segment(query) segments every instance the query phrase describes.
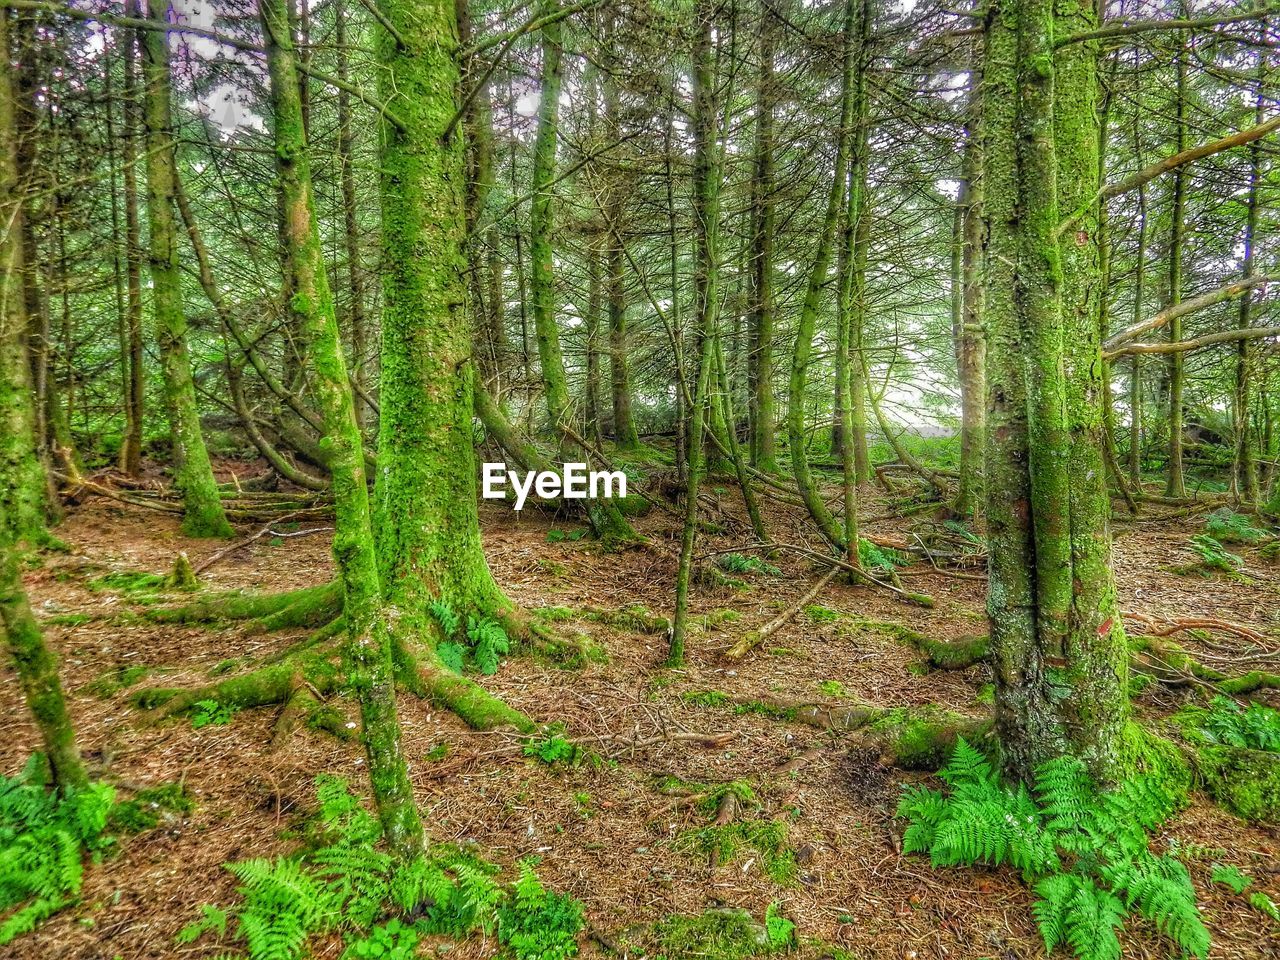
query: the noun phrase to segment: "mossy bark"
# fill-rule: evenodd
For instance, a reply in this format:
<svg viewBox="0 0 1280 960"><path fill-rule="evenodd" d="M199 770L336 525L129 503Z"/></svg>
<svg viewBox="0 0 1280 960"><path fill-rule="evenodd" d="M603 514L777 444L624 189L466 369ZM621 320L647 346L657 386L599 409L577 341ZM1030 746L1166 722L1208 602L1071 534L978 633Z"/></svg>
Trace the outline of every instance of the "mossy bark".
<svg viewBox="0 0 1280 960"><path fill-rule="evenodd" d="M359 702L364 743L375 802L387 841L399 857L408 860L423 853L424 835L403 752L395 699L393 658L382 602L382 588L375 549L361 435L326 272L315 211L297 63L286 0L258 0L267 50L277 170L292 325L300 336L304 362L310 367L314 392L325 430L320 446L331 475L335 509L333 551L342 586L343 616L348 633L343 655L348 681Z"/></svg>
<svg viewBox="0 0 1280 960"><path fill-rule="evenodd" d="M6 651L14 665L26 702L37 724L56 785L73 789L89 783L81 761L58 673L56 657L46 643L34 617L21 580L20 547L45 539L44 497L45 479L37 454L29 366L25 346L27 317L22 287L22 215L15 147L13 59L10 52L8 14L0 14L0 191L0 216L7 227L0 236L0 377L0 618Z"/></svg>
<svg viewBox="0 0 1280 960"><path fill-rule="evenodd" d="M1176 351L1169 354L1167 361L1168 395L1169 457L1165 496L1186 497L1183 457L1183 417L1184 355ZM1167 307L1174 307L1182 301L1182 247L1185 228L1184 215L1188 171L1184 164L1173 172L1168 255L1168 285ZM1180 153L1187 148L1187 41L1179 37L1179 46L1175 58L1175 151ZM1175 311L1167 325L1169 343L1177 343L1183 339L1183 318Z"/></svg>
<svg viewBox="0 0 1280 960"><path fill-rule="evenodd" d="M46 477L36 451L36 423L27 340L29 319L23 289L23 215L16 147L13 63L6 22L0 25L0 54L5 57L0 69L0 216L6 227L0 237L0 424L0 524L4 528L0 533L15 548L42 543L46 537Z"/></svg>
<svg viewBox="0 0 1280 960"><path fill-rule="evenodd" d="M183 533L195 537L229 537L234 534L223 510L201 429L187 338L188 329L183 305L174 210L175 150L173 138L169 36L167 30L138 30L143 53L143 114L146 133L146 168L153 320L162 366L165 398L173 450L175 484L183 497ZM161 6L157 20L166 14Z"/></svg>
<svg viewBox="0 0 1280 960"><path fill-rule="evenodd" d="M794 479L811 517L824 537L837 549L845 549L844 532L824 502L810 469L806 454L805 403L809 369L813 359L813 340L831 258L832 243L844 204L847 166L852 138L859 78L863 74L857 68L855 27L858 7L856 0L847 0L843 20L843 59L840 128L830 190L800 313L791 364L788 388L787 429Z"/></svg>
<svg viewBox="0 0 1280 960"><path fill-rule="evenodd" d="M709 419L715 337L719 315L719 171L715 133L719 108L715 84L714 51L714 5L700 0L695 11L693 62L693 200L695 251L695 298L697 313L696 347L698 359L696 383L688 420L685 499L675 591L675 604L666 666L681 667L684 663L690 583L698 523L698 492L705 464L704 433Z"/></svg>
<svg viewBox="0 0 1280 960"><path fill-rule="evenodd" d="M1123 775L1126 764L1128 650L1116 605L1110 561L1109 503L1102 447L1096 207L1083 216L1075 233L1059 238L1060 210L1079 211L1097 191L1097 47L1088 41L1053 49L1054 29L1078 32L1097 20L1093 6L1081 2L1055 8L1045 0L1005 0L992 6L987 21L982 98L984 113L987 325L992 346L988 375L987 507L990 576L988 602L996 692L996 727L1008 772L1024 779L1044 760L1065 753L1081 757L1100 780L1110 783Z"/></svg>
<svg viewBox="0 0 1280 960"><path fill-rule="evenodd" d="M773 345L775 333L774 314L773 250L774 232L774 129L778 90L774 73L779 19L771 8L771 0L761 0L758 42L760 69L758 87L751 201L752 250L750 276L749 358L750 412L750 436L749 451L751 464L762 471L777 472Z"/></svg>
<svg viewBox="0 0 1280 960"><path fill-rule="evenodd" d="M461 615L491 616L518 635L521 622L493 578L483 554L478 518L473 423L473 333L465 308L465 207L462 145L458 136L445 134L459 108L456 8L451 4L422 6L409 0L380 0L378 9L404 42L384 30L378 31L379 95L403 120L403 127L383 121L379 157L383 222L383 292L379 465L374 525L382 588L400 671L418 667L438 677L447 673L435 657L433 638L439 632L428 605L439 598ZM451 706L483 701L491 711L512 710L468 680L461 693L438 684L437 698Z"/></svg>

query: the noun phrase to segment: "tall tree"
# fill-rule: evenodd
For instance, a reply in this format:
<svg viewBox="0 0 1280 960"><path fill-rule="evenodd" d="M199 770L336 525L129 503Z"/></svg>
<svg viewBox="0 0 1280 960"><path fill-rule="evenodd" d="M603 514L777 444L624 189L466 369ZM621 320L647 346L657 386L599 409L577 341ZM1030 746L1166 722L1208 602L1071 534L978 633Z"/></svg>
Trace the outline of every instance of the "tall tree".
<svg viewBox="0 0 1280 960"><path fill-rule="evenodd" d="M175 146L173 138L172 82L168 33L161 29L141 29L139 38L143 53L143 113L146 136L147 211L149 224L153 319L162 365L165 397L175 466L174 481L183 498L183 532L192 537L228 537L233 533L224 512L202 431L193 381L187 322L183 303L174 209ZM168 12L161 0L152 0L151 20L167 23Z"/></svg>
<svg viewBox="0 0 1280 960"><path fill-rule="evenodd" d="M288 308L305 350L325 431L321 445L331 477L335 508L333 551L343 589L343 617L348 636L344 657L349 683L359 701L364 744L375 801L389 846L405 861L421 855L424 847L423 830L401 745L401 732L396 709L391 643L382 603L382 588L374 542L362 440L326 270L316 218L297 58L289 22L287 0L258 0L266 44L278 183L284 217L283 232L290 291Z"/></svg>

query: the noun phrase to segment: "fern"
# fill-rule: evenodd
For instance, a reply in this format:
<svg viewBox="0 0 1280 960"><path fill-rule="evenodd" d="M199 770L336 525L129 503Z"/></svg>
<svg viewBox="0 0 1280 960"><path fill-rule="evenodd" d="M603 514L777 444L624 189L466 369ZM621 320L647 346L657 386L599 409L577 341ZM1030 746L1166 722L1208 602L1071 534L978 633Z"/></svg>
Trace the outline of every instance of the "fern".
<svg viewBox="0 0 1280 960"><path fill-rule="evenodd" d="M1228 865L1216 865L1211 874L1211 882L1219 883L1228 887L1238 895L1243 894L1253 882L1252 878L1235 867Z"/></svg>
<svg viewBox="0 0 1280 960"><path fill-rule="evenodd" d="M43 759L37 756L14 778L0 777L0 911L18 908L0 924L0 946L35 928L39 923L73 901L82 889L84 853L97 853L113 841L105 832L115 793L108 785L94 784L82 789L59 794L46 788L42 779Z"/></svg>
<svg viewBox="0 0 1280 960"><path fill-rule="evenodd" d="M577 954L576 937L583 924L581 903L569 896L547 891L535 872L535 859L524 859L518 865L518 875L512 889L512 895L497 911L499 940L510 948L517 960L564 960Z"/></svg>
<svg viewBox="0 0 1280 960"><path fill-rule="evenodd" d="M1209 950L1209 934L1201 920L1189 874L1181 862L1169 856L1156 857L1148 851L1148 834L1175 811L1178 798L1155 777L1134 777L1112 791L1099 791L1079 759L1063 757L1044 763L1035 772L1033 789L1002 783L983 754L961 739L940 775L950 788L949 795L923 786L905 787L897 814L909 821L903 839L904 853L928 853L934 865L1008 864L1021 870L1039 898L1033 909L1048 951L1064 945L1082 960L1114 960L1121 954L1117 933L1130 913L1140 915L1188 955L1204 958Z"/></svg>
<svg viewBox="0 0 1280 960"><path fill-rule="evenodd" d="M436 599L429 603L428 608L439 624L444 635L448 638L455 636L461 627L461 622L458 615L447 601Z"/></svg>
<svg viewBox="0 0 1280 960"><path fill-rule="evenodd" d="M466 636L471 645L471 655L476 668L482 674L491 675L496 673L502 656L509 651L510 643L507 635L499 623L493 619L471 615L468 618Z"/></svg>

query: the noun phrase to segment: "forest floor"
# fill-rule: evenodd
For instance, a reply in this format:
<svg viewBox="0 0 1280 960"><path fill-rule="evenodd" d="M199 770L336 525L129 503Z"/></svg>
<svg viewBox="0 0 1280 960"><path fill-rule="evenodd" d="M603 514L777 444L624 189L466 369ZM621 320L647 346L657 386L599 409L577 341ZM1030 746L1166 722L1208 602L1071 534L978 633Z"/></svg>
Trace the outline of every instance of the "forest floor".
<svg viewBox="0 0 1280 960"><path fill-rule="evenodd" d="M576 618L560 624L588 635L607 655L577 671L514 655L484 685L536 719L566 723L569 736L607 762L549 766L527 757L511 734L470 732L456 717L406 695L399 702L411 775L433 840L477 843L483 855L505 866L536 853L545 882L582 900L592 936L583 938L585 955L643 940L642 925L723 906L744 908L759 920L771 902L795 923L808 955L906 959L1042 956L1028 891L1011 869L931 869L925 859L900 853L901 822L893 817L902 784L926 778L889 767L855 735L829 733L750 707L773 700L834 705L852 697L886 707L934 703L980 717L988 668L923 673L918 652L864 620L901 624L941 640L985 633L982 568L955 577L919 565L905 569L906 583L936 599L931 609L905 603L883 591L834 583L803 613L740 662L728 664L720 654L745 631L766 621L805 591L818 574L803 558L782 554L771 561L780 572L741 574L748 587L698 587L686 670L664 670L666 639ZM185 719L142 728L125 689L104 680L131 666L154 667L165 685L197 684L226 659L268 654L298 638L299 632L248 636L240 626L160 626L121 613L139 608L129 592L90 585L110 571L167 571L181 550L197 565L226 544L185 540L171 516L96 498L75 508L57 531L71 552L50 554L26 578L34 606L60 659L75 724L88 759L124 789L180 781L195 802L194 811L122 841L120 853L88 871L82 901L0 952L3 958L149 958L214 956L213 946L175 946L174 935L208 903L231 903L236 883L222 863L296 850L287 832L314 808L314 775L330 771L365 789L360 747L305 730L274 752L269 749L277 709L251 710L197 730ZM659 547L604 554L590 540L565 537L578 523L535 510L483 504L482 521L490 566L510 598L527 609L644 606L669 616L679 531L675 517L655 510L637 524ZM1243 578L1174 573L1171 568L1194 559L1186 547L1204 517L1116 522L1116 558L1122 609L1161 620L1212 615L1280 638L1280 567L1248 555ZM1280 928L1208 876L1215 863L1235 864L1280 901L1280 829L1248 825L1200 797L1156 836L1158 847L1177 843L1188 863L1218 958L1280 957ZM760 806L739 816L782 824L789 854L744 851L714 868L687 836L710 822L705 811L677 805L660 789L665 776L712 784L743 779L753 784ZM327 536L258 540L219 562L201 579L205 588L279 590L321 583L333 575ZM15 774L38 743L8 666L0 670L0 772ZM882 493L867 492L864 533L904 538L920 520L890 518ZM766 521L779 541L811 543L806 522L794 507L771 503ZM1140 717L1158 723L1191 694L1151 687L1136 701ZM1166 956L1166 944L1134 921L1124 936L1129 958ZM732 521L731 532L701 538L698 551L726 550L749 539ZM497 944L476 938L449 948L451 958L492 956ZM687 732L730 737L715 748L677 737ZM738 500L713 484L710 494L736 515ZM337 940L318 945L315 956L337 958ZM803 754L799 770L779 775L776 768ZM794 879L777 883L794 855Z"/></svg>

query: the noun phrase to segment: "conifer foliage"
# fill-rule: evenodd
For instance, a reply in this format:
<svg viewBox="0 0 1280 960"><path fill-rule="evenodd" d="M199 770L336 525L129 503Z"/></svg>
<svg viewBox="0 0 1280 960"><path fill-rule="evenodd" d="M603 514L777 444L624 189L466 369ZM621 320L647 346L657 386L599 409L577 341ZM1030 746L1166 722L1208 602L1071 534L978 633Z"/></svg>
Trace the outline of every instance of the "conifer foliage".
<svg viewBox="0 0 1280 960"><path fill-rule="evenodd" d="M948 793L917 784L906 788L897 812L909 822L903 841L904 853L928 853L934 866L1008 865L1018 869L1039 898L1033 909L1048 951L1063 947L1082 960L1114 960L1122 955L1118 933L1131 913L1144 918L1187 955L1205 958L1210 945L1209 933L1201 920L1187 867L1171 855L1157 856L1149 850L1150 833L1176 811L1179 799L1157 776L1132 777L1114 790L1099 790L1076 757L1060 757L1038 767L1033 786L1005 784L982 753L960 738L950 761L939 773L949 788Z"/></svg>

